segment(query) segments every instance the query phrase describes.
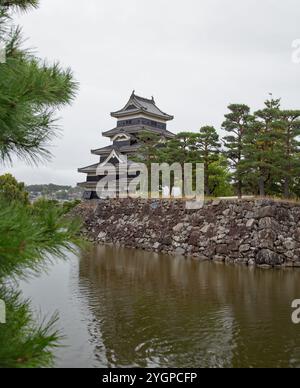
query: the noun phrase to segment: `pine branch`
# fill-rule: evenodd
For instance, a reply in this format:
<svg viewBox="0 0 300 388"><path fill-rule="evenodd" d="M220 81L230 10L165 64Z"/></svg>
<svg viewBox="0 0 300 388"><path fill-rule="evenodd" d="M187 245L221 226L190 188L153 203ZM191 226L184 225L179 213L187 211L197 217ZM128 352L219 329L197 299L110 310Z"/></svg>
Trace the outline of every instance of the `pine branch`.
<svg viewBox="0 0 300 388"><path fill-rule="evenodd" d="M79 220L73 219L67 219L62 208L47 201L39 203L35 206L26 206L16 203L8 204L7 201L0 200L0 279L9 276L23 276L29 273L39 272L48 263L56 257L64 258L67 251L75 251L76 247L81 244L78 236L81 224Z"/></svg>
<svg viewBox="0 0 300 388"><path fill-rule="evenodd" d="M2 7L16 9L23 11L27 11L31 8L37 8L39 5L39 0L0 0L0 7Z"/></svg>
<svg viewBox="0 0 300 388"><path fill-rule="evenodd" d="M47 321L45 319L39 324L34 323L36 319L31 310L29 301L23 301L19 293L12 290L10 286L3 287L3 284L0 288L0 298L5 301L6 307L6 316L7 324L1 325L0 336L0 368L26 368L49 367L53 362L53 355L52 350L56 348L58 343L63 338L55 328L59 316L55 315Z"/></svg>

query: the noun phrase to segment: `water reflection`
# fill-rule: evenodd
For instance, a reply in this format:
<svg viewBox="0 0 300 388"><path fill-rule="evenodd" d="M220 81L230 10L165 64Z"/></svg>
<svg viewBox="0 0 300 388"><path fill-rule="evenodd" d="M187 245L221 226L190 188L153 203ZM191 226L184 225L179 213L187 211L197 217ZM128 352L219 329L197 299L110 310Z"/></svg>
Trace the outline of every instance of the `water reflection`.
<svg viewBox="0 0 300 388"><path fill-rule="evenodd" d="M104 358L106 366L175 367L271 367L300 366L300 327L291 324L291 300L300 297L300 273L296 271L268 271L248 268L240 266L227 266L209 263L201 263L139 251L119 249L107 247L99 247L82 255L79 266L79 289L78 298L84 298L90 312L94 317L95 326L89 340L95 345L95 357L103 364ZM101 334L101 346L98 342Z"/></svg>
<svg viewBox="0 0 300 388"><path fill-rule="evenodd" d="M98 247L77 257L70 256L69 262L59 262L45 275L28 283L21 284L24 295L31 298L38 311L45 315L52 315L57 309L60 315L59 328L65 336L64 347L57 350L57 367L207 367L300 367L300 327L291 323L291 301L300 298L300 272L293 270L268 271L238 266L226 266L222 264L202 263L140 251L102 247Z"/></svg>

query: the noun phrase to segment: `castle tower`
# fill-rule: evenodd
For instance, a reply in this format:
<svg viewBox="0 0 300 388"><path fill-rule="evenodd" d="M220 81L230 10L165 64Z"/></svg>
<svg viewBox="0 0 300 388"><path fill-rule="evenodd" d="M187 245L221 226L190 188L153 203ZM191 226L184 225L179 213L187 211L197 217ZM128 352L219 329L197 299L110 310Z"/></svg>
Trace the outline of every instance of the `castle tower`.
<svg viewBox="0 0 300 388"><path fill-rule="evenodd" d="M127 159L130 163L130 157L138 152L140 146L138 138L139 133L148 132L156 134L164 140L173 138L175 135L167 130L167 122L174 119L174 117L165 113L157 107L154 98L148 99L137 96L134 91L124 108L115 112L111 113L112 117L117 119L116 127L102 134L107 137L112 141L111 145L103 148L92 150L91 153L99 157L99 162L93 165L79 169L78 171L87 175L87 181L78 185L84 188L84 199L97 199L96 187L101 177L97 173L97 167L112 164L119 167Z"/></svg>

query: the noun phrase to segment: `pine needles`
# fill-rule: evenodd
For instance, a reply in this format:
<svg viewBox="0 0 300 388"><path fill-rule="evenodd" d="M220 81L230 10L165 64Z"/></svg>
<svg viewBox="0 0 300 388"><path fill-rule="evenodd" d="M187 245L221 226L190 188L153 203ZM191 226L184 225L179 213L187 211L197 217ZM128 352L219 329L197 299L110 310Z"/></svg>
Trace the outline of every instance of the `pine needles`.
<svg viewBox="0 0 300 388"><path fill-rule="evenodd" d="M34 205L30 205L23 185L18 183L13 177L5 176L0 179L0 299L6 303L6 324L0 326L0 367L18 368L31 367L45 367L51 365L53 358L52 350L58 345L59 335L55 328L57 316L36 325L29 301L23 301L21 296L15 289L13 280L17 280L39 272L44 269L47 263L55 258L63 258L66 251L73 251L79 243L77 236L80 228L80 222L66 217L64 208L48 201L41 201ZM13 26L12 15L15 11L26 11L38 6L38 0L0 0L0 44L4 43L6 51L6 63L0 63L0 165L7 162L12 163L13 156L32 163L48 160L51 156L48 147L50 142L59 132L56 120L56 111L73 101L77 90L77 84L70 69L63 70L58 63L49 64L34 56L32 52L24 49L21 28Z"/></svg>

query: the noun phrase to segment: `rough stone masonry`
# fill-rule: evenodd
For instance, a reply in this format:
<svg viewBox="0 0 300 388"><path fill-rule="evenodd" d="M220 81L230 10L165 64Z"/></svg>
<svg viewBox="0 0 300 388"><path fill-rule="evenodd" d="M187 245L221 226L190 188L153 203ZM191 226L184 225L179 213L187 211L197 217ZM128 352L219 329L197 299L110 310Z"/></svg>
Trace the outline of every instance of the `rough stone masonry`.
<svg viewBox="0 0 300 388"><path fill-rule="evenodd" d="M300 205L269 200L240 200L224 201L218 200L206 202L202 209L194 211L186 210L184 200L154 200L132 199L119 199L117 200L102 200L95 203L85 202L78 206L74 213L83 217L85 224L83 233L90 241L158 252L185 256L204 261L209 260L221 262L261 266L266 268L275 267L300 267Z"/></svg>

